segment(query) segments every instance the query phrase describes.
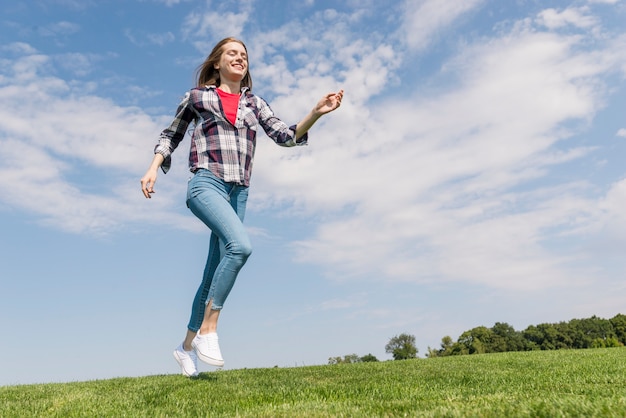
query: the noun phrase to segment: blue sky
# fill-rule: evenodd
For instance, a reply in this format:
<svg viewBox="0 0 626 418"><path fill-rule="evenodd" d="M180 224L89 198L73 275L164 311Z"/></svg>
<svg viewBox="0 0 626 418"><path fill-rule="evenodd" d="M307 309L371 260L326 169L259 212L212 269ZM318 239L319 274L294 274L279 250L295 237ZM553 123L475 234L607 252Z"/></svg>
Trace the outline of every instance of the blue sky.
<svg viewBox="0 0 626 418"><path fill-rule="evenodd" d="M323 94L345 88L343 106L312 128L309 147L282 149L263 136L259 139L246 222L255 249L222 312L219 334L227 369L325 364L329 357L370 353L386 361L385 344L397 333L415 334L420 357L447 335L455 339L466 329L505 321L520 331L529 325L597 315L606 318L625 312L626 232L626 2L618 0L543 1L455 0L360 1L204 1L164 0L120 1L43 0L3 3L0 12L0 226L0 384L58 382L180 372L171 354L184 335L191 303L206 257L208 233L185 207L188 140L174 156L172 172L159 176L153 200L142 197L139 180L148 166L159 132L168 124L182 95L192 86L194 71L219 39L233 34L247 42L254 88L288 124L298 122Z"/></svg>

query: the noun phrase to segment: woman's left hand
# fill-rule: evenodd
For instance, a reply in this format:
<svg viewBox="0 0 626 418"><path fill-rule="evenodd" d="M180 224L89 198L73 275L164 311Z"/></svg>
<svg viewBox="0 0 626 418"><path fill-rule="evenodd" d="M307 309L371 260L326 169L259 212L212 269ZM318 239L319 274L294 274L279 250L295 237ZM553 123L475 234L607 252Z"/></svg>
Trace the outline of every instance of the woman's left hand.
<svg viewBox="0 0 626 418"><path fill-rule="evenodd" d="M324 96L306 116L297 124L296 128L295 137L300 138L307 132L320 117L337 109L341 104L344 92L343 89L335 93L330 93Z"/></svg>
<svg viewBox="0 0 626 418"><path fill-rule="evenodd" d="M330 93L324 96L317 104L314 110L320 115L326 114L338 108L341 104L344 92L343 89L338 92L334 93Z"/></svg>

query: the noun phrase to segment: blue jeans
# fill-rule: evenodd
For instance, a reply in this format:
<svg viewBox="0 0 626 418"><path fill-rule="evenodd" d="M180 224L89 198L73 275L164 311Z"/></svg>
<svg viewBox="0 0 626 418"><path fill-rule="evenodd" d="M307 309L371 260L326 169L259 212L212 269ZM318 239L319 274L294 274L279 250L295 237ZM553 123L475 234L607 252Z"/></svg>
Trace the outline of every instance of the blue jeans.
<svg viewBox="0 0 626 418"><path fill-rule="evenodd" d="M193 301L191 317L188 326L189 331L197 332L200 328L207 304L211 301L211 309L217 310L221 309L233 286L239 272L247 260L252 251L250 240L243 224L248 194L248 187L225 182L208 170L199 169L188 183L187 205L190 209L211 231L209 250L202 281Z"/></svg>

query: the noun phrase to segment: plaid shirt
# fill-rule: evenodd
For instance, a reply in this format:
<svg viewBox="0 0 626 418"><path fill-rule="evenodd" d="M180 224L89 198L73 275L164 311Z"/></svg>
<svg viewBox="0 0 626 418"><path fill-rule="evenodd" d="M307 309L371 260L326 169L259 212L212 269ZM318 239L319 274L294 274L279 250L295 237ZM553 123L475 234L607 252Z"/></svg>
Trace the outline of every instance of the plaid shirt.
<svg viewBox="0 0 626 418"><path fill-rule="evenodd" d="M164 156L162 167L163 172L167 173L171 166L171 155L184 137L190 124L195 121L195 127L192 134L189 161L190 171L194 172L201 168L208 169L224 181L249 186L255 148L257 130L260 125L270 139L279 145L288 147L307 144L308 133L296 140L295 135L296 125L289 126L276 117L267 102L251 93L247 88L242 89L236 121L234 125L227 119L215 86L207 86L200 88L194 88L189 91L179 105L174 119L168 128L162 131L159 141L154 150Z"/></svg>

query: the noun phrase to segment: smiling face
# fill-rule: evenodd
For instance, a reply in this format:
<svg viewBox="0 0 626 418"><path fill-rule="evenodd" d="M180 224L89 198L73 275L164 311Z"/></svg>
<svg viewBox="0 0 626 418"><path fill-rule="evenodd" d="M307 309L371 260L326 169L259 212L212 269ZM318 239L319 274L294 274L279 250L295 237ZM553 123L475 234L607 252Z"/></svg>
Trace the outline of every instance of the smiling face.
<svg viewBox="0 0 626 418"><path fill-rule="evenodd" d="M223 83L229 83L235 91L239 91L242 86L252 90L252 79L248 67L248 62L247 49L242 41L232 37L227 37L218 42L214 47L203 63L199 66L196 72L197 82L196 86L201 87L211 85L219 86Z"/></svg>
<svg viewBox="0 0 626 418"><path fill-rule="evenodd" d="M248 67L248 58L246 48L241 43L232 41L225 44L222 49L222 53L220 58L219 63L215 64L215 69L219 71L220 79L224 81L237 82L241 82L247 73Z"/></svg>

